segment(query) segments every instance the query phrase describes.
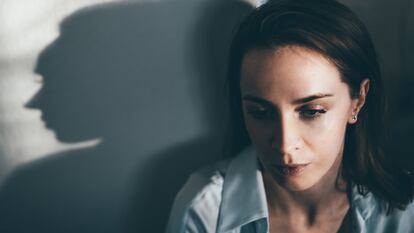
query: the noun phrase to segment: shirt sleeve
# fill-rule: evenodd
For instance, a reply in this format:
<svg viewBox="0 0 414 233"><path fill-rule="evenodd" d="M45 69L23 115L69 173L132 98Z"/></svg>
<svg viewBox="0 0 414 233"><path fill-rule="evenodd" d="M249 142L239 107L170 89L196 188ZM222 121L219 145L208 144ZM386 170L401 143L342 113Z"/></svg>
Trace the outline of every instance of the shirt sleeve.
<svg viewBox="0 0 414 233"><path fill-rule="evenodd" d="M215 233L216 229L219 210L221 199L221 194L223 179L219 172L214 172L202 171L191 175L189 179L177 195L172 208L167 226L166 233Z"/></svg>

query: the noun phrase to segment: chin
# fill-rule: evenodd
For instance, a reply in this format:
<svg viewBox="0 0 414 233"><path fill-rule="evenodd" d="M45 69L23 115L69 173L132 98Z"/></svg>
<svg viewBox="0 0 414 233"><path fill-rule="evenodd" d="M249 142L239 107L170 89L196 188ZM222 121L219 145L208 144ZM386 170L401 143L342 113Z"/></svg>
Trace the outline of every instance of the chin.
<svg viewBox="0 0 414 233"><path fill-rule="evenodd" d="M305 191L313 187L314 183L303 181L293 182L295 181L283 181L280 183L278 182L281 186L288 190L297 192L304 191Z"/></svg>
<svg viewBox="0 0 414 233"><path fill-rule="evenodd" d="M305 191L311 189L314 185L313 183L309 184L303 183L288 183L282 186L286 188L286 189L291 191L298 192Z"/></svg>
<svg viewBox="0 0 414 233"><path fill-rule="evenodd" d="M78 143L97 138L86 134L81 134L78 132L71 132L68 130L56 129L52 129L54 132L57 140L64 143Z"/></svg>
<svg viewBox="0 0 414 233"><path fill-rule="evenodd" d="M273 179L281 186L288 190L297 192L301 191L305 191L315 186L317 182L312 178L314 177L310 177L304 174L297 176L285 176L280 174L276 171L273 171L272 174Z"/></svg>

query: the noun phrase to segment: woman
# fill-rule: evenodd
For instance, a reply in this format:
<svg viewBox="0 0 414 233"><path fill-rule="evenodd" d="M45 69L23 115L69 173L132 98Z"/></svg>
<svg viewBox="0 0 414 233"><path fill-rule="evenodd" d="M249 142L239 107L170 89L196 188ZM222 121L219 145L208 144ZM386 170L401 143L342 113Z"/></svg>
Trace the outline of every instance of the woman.
<svg viewBox="0 0 414 233"><path fill-rule="evenodd" d="M230 55L228 84L231 110L232 130L231 152L238 153L236 157L193 174L177 197L172 210L167 232L258 232L414 232L414 220L413 185L408 173L394 165L384 154L385 133L384 128L384 103L378 63L370 37L364 25L348 8L333 0L287 0L267 3L256 9L242 22L233 39Z"/></svg>

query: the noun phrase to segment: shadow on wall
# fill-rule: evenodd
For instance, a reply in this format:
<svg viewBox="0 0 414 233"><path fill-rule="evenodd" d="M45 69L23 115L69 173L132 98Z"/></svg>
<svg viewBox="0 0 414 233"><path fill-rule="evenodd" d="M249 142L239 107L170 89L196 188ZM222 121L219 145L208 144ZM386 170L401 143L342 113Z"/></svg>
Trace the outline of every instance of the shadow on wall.
<svg viewBox="0 0 414 233"><path fill-rule="evenodd" d="M223 95L223 86L228 45L235 24L250 10L251 6L237 0L219 1L173 1L166 2L106 4L84 9L65 19L61 26L61 35L39 57L36 72L43 76L43 88L25 107L41 110L46 127L53 130L61 142L78 142L101 137L102 143L95 147L52 155L19 168L6 181L0 191L0 232L55 232L163 232L174 196L192 171L220 158L226 116Z"/></svg>

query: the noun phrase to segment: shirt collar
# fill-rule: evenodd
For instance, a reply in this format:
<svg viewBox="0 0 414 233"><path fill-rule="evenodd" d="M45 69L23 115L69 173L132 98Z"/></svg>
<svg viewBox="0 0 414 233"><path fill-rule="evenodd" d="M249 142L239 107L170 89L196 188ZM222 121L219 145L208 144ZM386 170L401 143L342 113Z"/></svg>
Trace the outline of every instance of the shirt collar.
<svg viewBox="0 0 414 233"><path fill-rule="evenodd" d="M375 211L378 206L377 200L376 199L371 192L368 192L365 196L359 193L357 188L357 184L352 187L352 199L351 197L353 207L358 214L364 219L362 220L367 220Z"/></svg>
<svg viewBox="0 0 414 233"><path fill-rule="evenodd" d="M223 185L222 202L220 207L218 227L217 225L218 232L226 232L265 217L267 222L268 212L265 191L261 172L259 168L254 145L250 145L240 152L240 154L231 161L227 169Z"/></svg>
<svg viewBox="0 0 414 233"><path fill-rule="evenodd" d="M352 187L351 200L351 206L353 213L355 217L356 225L356 232L364 232L362 233L368 232L368 230L366 224L368 220L371 216L375 215L378 210L377 209L379 204L377 200L371 192L369 192L365 195L360 194L358 191L357 185L353 185Z"/></svg>

